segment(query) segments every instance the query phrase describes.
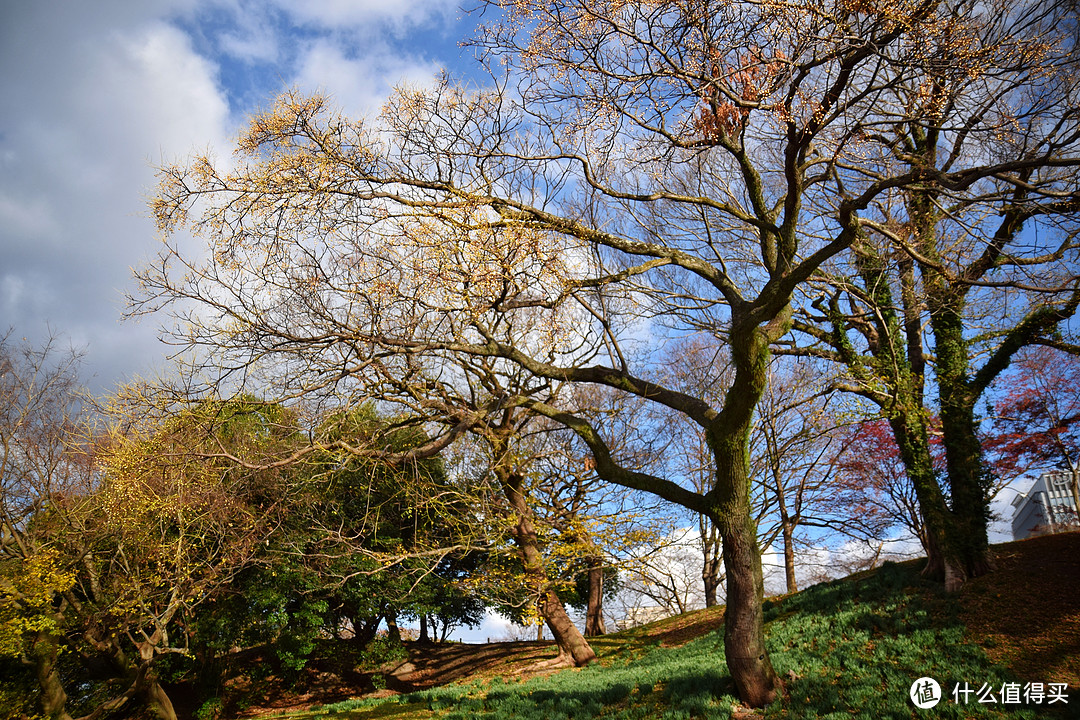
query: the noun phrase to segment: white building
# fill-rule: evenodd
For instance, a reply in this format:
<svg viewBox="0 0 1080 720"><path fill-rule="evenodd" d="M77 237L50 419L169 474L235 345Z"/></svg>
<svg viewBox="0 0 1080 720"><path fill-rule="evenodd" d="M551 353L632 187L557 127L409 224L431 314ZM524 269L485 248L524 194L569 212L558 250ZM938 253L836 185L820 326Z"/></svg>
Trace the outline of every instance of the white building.
<svg viewBox="0 0 1080 720"><path fill-rule="evenodd" d="M1014 539L1018 540L1037 535L1055 532L1066 529L1076 529L1078 522L1078 511L1074 494L1074 484L1079 478L1080 472L1059 471L1041 474L1027 494L1018 494L1012 502L1013 510L1012 528Z"/></svg>

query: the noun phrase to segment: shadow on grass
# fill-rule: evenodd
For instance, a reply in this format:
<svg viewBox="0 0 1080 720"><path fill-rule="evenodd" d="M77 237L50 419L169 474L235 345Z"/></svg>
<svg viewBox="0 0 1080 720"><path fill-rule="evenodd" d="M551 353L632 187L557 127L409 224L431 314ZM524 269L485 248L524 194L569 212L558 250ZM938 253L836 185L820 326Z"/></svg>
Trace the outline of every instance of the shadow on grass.
<svg viewBox="0 0 1080 720"><path fill-rule="evenodd" d="M1001 717L1039 718L1036 708L977 703L957 704L950 694L957 683L998 688L1016 679L1001 667L995 667L978 647L968 643L954 603L938 587L922 580L913 564L889 564L862 577L820 585L768 609L770 650L779 673L792 673L788 683L788 699L774 710L793 718L904 718L923 717L909 700L909 689L918 678L933 677L941 686L942 700L933 710L933 718Z"/></svg>
<svg viewBox="0 0 1080 720"><path fill-rule="evenodd" d="M863 576L816 586L796 595L766 604L767 639L773 663L787 684L787 696L759 714L766 718L868 718L1044 718L1046 708L1039 708L954 702L949 694L957 682L996 687L1018 680L990 662L982 650L966 641L955 599L944 595L934 586L921 580L914 565L887 565ZM599 665L516 682L496 677L487 684L448 686L402 696L397 702L449 720L569 720L598 717L614 720L677 720L729 718L736 703L734 686L723 660L722 631L716 631L676 648L630 643L625 652L612 652ZM937 679L945 698L932 712L917 710L908 697L912 683L923 676Z"/></svg>

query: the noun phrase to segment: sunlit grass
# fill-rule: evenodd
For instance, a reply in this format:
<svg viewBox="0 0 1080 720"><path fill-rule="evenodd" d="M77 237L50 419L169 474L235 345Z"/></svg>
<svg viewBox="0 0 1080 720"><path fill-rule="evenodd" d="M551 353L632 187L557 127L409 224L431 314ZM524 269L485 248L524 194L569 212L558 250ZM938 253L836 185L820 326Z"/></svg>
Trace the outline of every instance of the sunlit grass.
<svg viewBox="0 0 1080 720"><path fill-rule="evenodd" d="M981 649L966 641L957 617L955 601L922 582L912 566L889 565L871 574L822 585L767 605L767 636L773 663L786 681L788 696L761 713L764 718L968 718L1036 718L1044 708L972 704L956 705L948 695L956 682L999 686L1016 678L991 663ZM614 635L601 641L601 661L587 668L519 681L502 678L448 686L391 698L350 701L292 717L368 719L385 718L439 718L445 720L565 720L595 717L630 720L659 718L674 720L729 718L738 702L723 659L722 633L716 631L677 648L643 646L639 635ZM925 675L937 679L947 698L933 710L917 710L908 699L911 682Z"/></svg>

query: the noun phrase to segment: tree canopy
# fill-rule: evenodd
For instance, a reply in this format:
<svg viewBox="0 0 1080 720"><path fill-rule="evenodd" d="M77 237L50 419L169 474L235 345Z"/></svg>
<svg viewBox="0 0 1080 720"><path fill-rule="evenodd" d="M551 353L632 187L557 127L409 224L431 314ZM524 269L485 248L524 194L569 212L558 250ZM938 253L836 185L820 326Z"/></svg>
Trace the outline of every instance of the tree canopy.
<svg viewBox="0 0 1080 720"><path fill-rule="evenodd" d="M727 577L725 656L742 700L755 707L771 702L780 688L762 634L762 574L749 478L748 439L773 350L794 327L827 345L837 318L828 305L851 295L860 329L886 323L870 340L877 368L899 367L899 328L923 332L896 319L895 302L879 299L877 257L920 263L932 337L957 523L966 528L946 547L967 574L977 573L985 541L986 502L979 447L971 445L971 408L988 375L968 372L970 288L997 287L996 268L1021 270L1046 254L1009 249L1028 219L1072 211L1075 201L1078 128L1073 19L1060 4L1023 1L790 4L740 2L614 3L579 0L551 4L522 1L501 5L473 42L493 76L486 86L465 86L446 76L432 88L400 88L375 122L344 118L323 98L287 93L249 123L232 164L201 156L163 170L152 210L167 241L158 263L144 269L136 313L170 307L181 322L173 339L199 352L214 383L256 377L283 397L335 396L395 403L443 429L414 455L437 452L487 415L517 406L549 417L575 431L591 452L600 478L651 493L711 517L720 531ZM716 472L703 489L617 454L610 424L566 394L544 394L551 385L602 386L682 414L702 429ZM700 333L716 337L730 352L732 371L723 390L706 395L673 387L658 368L655 345ZM471 377L516 374L512 387L489 383L476 402L458 403ZM189 256L169 237L186 228L206 239L206 256ZM1074 277L1067 275L1064 298L1045 311L1055 317L1075 310ZM846 269L859 278L831 296L817 283ZM874 382L918 388L920 365ZM938 528L946 515L926 478L928 524ZM1064 262L1074 246L1067 239L1045 252ZM1013 340L1007 339L987 372L1007 362ZM1004 222L991 226L986 213L1000 210ZM1020 319L1025 334L1045 322ZM921 404L904 404L917 419Z"/></svg>

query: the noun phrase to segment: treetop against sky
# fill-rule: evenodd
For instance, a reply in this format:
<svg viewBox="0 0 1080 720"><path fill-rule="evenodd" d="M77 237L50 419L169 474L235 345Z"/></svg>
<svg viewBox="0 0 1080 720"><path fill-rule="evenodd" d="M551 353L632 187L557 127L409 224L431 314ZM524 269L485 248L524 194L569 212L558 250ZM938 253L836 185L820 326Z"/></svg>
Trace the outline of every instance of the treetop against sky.
<svg viewBox="0 0 1080 720"><path fill-rule="evenodd" d="M155 322L119 324L124 292L134 287L130 269L155 253L159 244L145 206L157 165L209 148L226 153L247 116L265 106L283 89L320 90L351 115L374 114L395 84L425 84L443 70L472 68L471 54L457 45L472 29L477 19L463 15L456 0L404 0L397 2L250 2L246 0L112 0L90 4L65 2L5 3L0 8L0 87L6 100L0 108L0 319L23 337L44 338L51 330L69 336L74 344L87 349L87 367L95 390L110 389L119 379L162 369L166 350L158 343Z"/></svg>

